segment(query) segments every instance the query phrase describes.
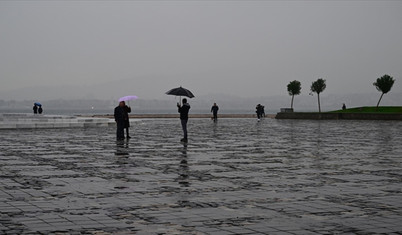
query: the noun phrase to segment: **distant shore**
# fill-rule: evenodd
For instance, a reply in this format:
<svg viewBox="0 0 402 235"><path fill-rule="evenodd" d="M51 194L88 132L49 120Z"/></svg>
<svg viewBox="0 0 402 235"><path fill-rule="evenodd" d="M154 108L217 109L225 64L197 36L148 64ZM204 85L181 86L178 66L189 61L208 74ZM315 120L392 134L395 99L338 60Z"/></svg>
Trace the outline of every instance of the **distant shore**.
<svg viewBox="0 0 402 235"><path fill-rule="evenodd" d="M130 114L129 117L132 118L136 119L155 118L179 118L179 114ZM218 114L218 118L257 118L255 114ZM83 117L106 118L114 118L112 114L99 115L97 114L95 115L79 115ZM189 114L189 118L210 118L213 116L210 114ZM266 114L266 118L275 118L276 114Z"/></svg>

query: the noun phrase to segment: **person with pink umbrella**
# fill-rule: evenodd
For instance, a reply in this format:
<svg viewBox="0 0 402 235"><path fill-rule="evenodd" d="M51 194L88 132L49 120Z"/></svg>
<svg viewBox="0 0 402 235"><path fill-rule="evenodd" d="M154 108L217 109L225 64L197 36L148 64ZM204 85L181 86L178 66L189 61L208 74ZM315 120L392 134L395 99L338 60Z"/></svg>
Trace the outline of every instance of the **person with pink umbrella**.
<svg viewBox="0 0 402 235"><path fill-rule="evenodd" d="M117 127L116 134L117 140L124 140L124 135L125 117L125 113L124 106L125 108L125 103L124 101L120 101L118 106L114 108L114 116Z"/></svg>
<svg viewBox="0 0 402 235"><path fill-rule="evenodd" d="M126 129L126 137L127 139L131 138L129 134L129 129L130 125L129 118L129 113L131 113L131 107L126 105L125 103L123 108L124 110L124 129Z"/></svg>
<svg viewBox="0 0 402 235"><path fill-rule="evenodd" d="M124 96L119 99L119 106L116 107L114 111L114 115L117 126L117 128L116 135L118 140L120 140L124 139L124 129L126 129L126 137L127 139L131 138L129 134L129 129L130 125L128 112L129 114L131 111L131 107L126 105L125 101L133 100L139 98L136 96Z"/></svg>

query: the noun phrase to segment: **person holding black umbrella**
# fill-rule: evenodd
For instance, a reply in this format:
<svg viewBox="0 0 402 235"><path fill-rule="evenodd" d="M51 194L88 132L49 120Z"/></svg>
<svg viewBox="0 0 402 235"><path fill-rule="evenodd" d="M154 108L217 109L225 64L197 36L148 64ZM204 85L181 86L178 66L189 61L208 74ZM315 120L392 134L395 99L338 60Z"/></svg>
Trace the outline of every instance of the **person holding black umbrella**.
<svg viewBox="0 0 402 235"><path fill-rule="evenodd" d="M178 103L177 102L178 111L180 114L180 118L184 136L184 138L180 140L185 143L187 143L187 129L188 113L190 109L190 105L187 103L187 99L185 97L182 101L182 105ZM187 89L180 86L181 87L175 88L174 88L166 92L167 95L181 96L185 96L189 98L193 98L194 96L191 91Z"/></svg>
<svg viewBox="0 0 402 235"><path fill-rule="evenodd" d="M180 118L183 131L184 137L185 138L181 139L181 142L185 142L186 143L188 142L187 129L188 114L190 109L190 105L187 103L187 99L183 97L182 104L181 106L178 102L178 105L177 103L178 111L180 114Z"/></svg>

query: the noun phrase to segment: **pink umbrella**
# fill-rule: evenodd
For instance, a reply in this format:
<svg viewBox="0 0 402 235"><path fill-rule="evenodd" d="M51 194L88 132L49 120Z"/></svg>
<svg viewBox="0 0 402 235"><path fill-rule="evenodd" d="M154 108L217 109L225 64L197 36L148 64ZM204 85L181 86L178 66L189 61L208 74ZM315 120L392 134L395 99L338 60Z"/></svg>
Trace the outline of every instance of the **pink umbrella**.
<svg viewBox="0 0 402 235"><path fill-rule="evenodd" d="M130 95L132 96L126 96L119 98L118 102L119 100L119 102L124 101L128 101L138 99L138 97L134 95Z"/></svg>

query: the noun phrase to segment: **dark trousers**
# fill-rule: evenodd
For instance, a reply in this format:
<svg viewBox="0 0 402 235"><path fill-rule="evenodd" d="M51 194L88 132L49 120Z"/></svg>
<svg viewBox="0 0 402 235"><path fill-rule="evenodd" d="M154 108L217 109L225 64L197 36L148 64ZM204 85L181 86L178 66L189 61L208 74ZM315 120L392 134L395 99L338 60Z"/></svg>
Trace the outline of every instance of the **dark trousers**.
<svg viewBox="0 0 402 235"><path fill-rule="evenodd" d="M117 129L116 133L117 139L124 139L124 122L117 122Z"/></svg>
<svg viewBox="0 0 402 235"><path fill-rule="evenodd" d="M183 131L184 137L184 139L187 139L187 121L189 120L185 120L181 119L181 123Z"/></svg>
<svg viewBox="0 0 402 235"><path fill-rule="evenodd" d="M217 112L213 112L213 120L216 122L218 118L217 116Z"/></svg>

